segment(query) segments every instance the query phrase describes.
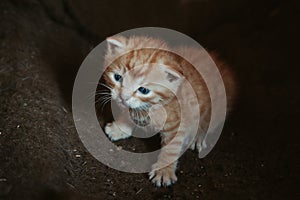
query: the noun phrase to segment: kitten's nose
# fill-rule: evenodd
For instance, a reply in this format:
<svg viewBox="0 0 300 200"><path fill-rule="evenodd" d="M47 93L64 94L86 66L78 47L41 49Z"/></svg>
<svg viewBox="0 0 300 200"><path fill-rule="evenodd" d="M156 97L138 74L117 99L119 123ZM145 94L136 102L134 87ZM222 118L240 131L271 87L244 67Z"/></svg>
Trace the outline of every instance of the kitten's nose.
<svg viewBox="0 0 300 200"><path fill-rule="evenodd" d="M123 95L122 96L121 94L120 99L122 103L123 104L127 106L129 105L127 102L127 101L129 98L130 97L124 98Z"/></svg>
<svg viewBox="0 0 300 200"><path fill-rule="evenodd" d="M126 90L123 90L121 93L120 98L125 105L127 101L131 96L131 92Z"/></svg>
<svg viewBox="0 0 300 200"><path fill-rule="evenodd" d="M127 101L132 95L131 91L124 89L123 89L120 96L123 101Z"/></svg>
<svg viewBox="0 0 300 200"><path fill-rule="evenodd" d="M120 99L124 102L126 102L130 97L122 95L121 95Z"/></svg>

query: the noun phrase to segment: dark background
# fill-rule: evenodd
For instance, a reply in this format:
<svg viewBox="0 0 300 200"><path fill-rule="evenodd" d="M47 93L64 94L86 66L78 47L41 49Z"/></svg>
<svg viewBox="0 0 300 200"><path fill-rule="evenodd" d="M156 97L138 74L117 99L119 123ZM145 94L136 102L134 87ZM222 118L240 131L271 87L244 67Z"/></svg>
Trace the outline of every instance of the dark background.
<svg viewBox="0 0 300 200"><path fill-rule="evenodd" d="M100 0L76 0L0 0L0 7L0 174L0 199L190 199L296 199L300 198L299 187L299 131L297 126L299 122L299 37L300 3L296 0L180 0L143 0ZM149 182L146 174L130 174L110 169L93 158L85 149L79 139L73 123L71 111L71 94L74 77L82 61L92 48L109 36L125 30L145 26L156 26L174 29L192 37L207 49L216 51L235 71L238 79L239 94L234 111L226 124L220 139L214 149L206 158L199 160L196 152L188 151L180 160L178 171L179 182L169 188L156 188ZM130 147L135 145L134 140L129 140L125 143Z"/></svg>

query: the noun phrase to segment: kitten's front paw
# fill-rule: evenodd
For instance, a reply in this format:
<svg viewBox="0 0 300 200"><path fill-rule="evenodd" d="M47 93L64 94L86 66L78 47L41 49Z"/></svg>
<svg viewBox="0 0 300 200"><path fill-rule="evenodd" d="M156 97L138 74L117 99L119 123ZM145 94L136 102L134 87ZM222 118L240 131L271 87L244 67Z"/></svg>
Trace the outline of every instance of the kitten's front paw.
<svg viewBox="0 0 300 200"><path fill-rule="evenodd" d="M127 138L131 136L130 134L124 132L117 126L115 122L111 123L108 123L105 127L105 132L109 138L113 141L117 141L118 140Z"/></svg>
<svg viewBox="0 0 300 200"><path fill-rule="evenodd" d="M155 167L151 167L154 169L149 173L149 178L152 182L153 183L158 187L164 186L166 187L171 185L177 181L177 177L175 173L175 167L172 165L165 167L164 168L155 170Z"/></svg>

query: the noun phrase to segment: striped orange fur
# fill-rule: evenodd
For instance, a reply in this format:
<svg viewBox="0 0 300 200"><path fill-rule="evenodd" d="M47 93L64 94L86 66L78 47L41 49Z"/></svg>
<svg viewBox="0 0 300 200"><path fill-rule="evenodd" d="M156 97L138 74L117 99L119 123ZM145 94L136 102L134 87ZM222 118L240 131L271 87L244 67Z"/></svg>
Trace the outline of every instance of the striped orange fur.
<svg viewBox="0 0 300 200"><path fill-rule="evenodd" d="M152 166L152 170L149 174L152 181L157 186L168 186L177 181L175 173L177 161L189 135L189 131L179 130L181 111L175 94L182 91L185 97L185 101L193 106L199 106L201 117L198 134L190 144L191 149L197 148L200 152L202 147L202 139L201 134L204 134L210 122L211 102L210 95L219 95L217 94L209 94L204 80L194 67L184 59L170 51L162 50L159 48L170 49L165 42L161 40L147 37L133 37L127 38L118 36L107 39L108 45L107 53L105 57L105 64L107 68L104 74L104 79L107 85L111 90L111 98L120 104L121 106L128 107L132 117L137 119L134 121L149 120L148 113L149 108L154 105L158 104L162 104L167 114L166 121L161 131L162 145L163 147L158 159L157 163ZM123 139L131 136L132 127L121 117L113 122L106 125L105 130L106 134L113 140ZM232 74L227 66L221 62L217 60L215 54L211 54L218 67L224 81L227 95L228 106L230 106L235 93L235 86ZM188 80L196 94L198 100L198 104L194 105L189 102L190 94L184 94L182 83L183 78ZM192 59L199 59L193 56L196 49L183 47L178 49L184 55L188 56ZM156 83L160 83L162 81L168 84L168 88ZM213 77L208 77L208 79L213 79ZM138 92L141 91L145 93Z"/></svg>

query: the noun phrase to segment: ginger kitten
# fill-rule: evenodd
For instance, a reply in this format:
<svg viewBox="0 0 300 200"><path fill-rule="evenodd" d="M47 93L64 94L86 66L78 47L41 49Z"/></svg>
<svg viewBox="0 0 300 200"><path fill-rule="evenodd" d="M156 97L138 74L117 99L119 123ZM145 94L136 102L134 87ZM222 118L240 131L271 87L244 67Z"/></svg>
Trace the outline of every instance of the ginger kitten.
<svg viewBox="0 0 300 200"><path fill-rule="evenodd" d="M129 109L130 115L134 122L141 125L149 123L149 109L156 105L162 105L166 112L166 120L160 132L163 147L157 161L152 167L149 177L156 186L168 186L178 181L175 173L178 157L186 144L192 149L196 148L200 152L203 146L203 136L208 127L210 121L211 109L210 95L219 95L217 94L209 94L205 82L191 64L175 54L168 51L162 50L159 48L170 49L164 41L158 39L146 37L132 37L128 38L121 36L115 36L107 39L108 47L105 57L105 66L108 66L104 74L105 86L110 89L111 98L115 101L122 107ZM186 104L191 111L198 106L200 111L201 119L196 137L191 141L189 124L186 124L179 130L181 111L176 96L180 94L184 97L183 104ZM127 138L131 136L133 128L128 119L121 115L119 118L105 126L105 132L109 138L113 141ZM218 61L212 53L212 55L222 76L226 89L228 108L231 104L235 90L235 86L232 75L226 65ZM186 86L184 80L187 79L196 94L197 102L192 101L189 93L185 91ZM193 52L196 50L192 48L179 48L181 52L193 59ZM191 114L185 115L187 121L196 117ZM155 83L164 83L164 85Z"/></svg>

